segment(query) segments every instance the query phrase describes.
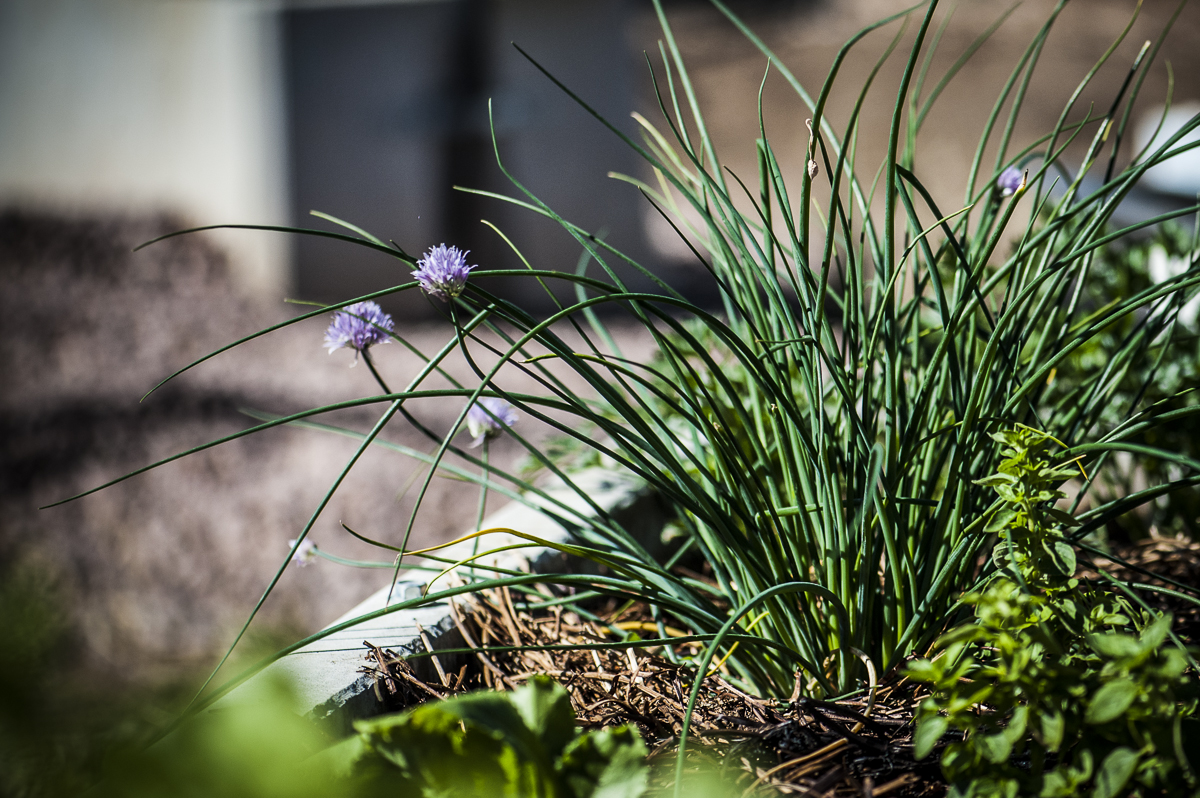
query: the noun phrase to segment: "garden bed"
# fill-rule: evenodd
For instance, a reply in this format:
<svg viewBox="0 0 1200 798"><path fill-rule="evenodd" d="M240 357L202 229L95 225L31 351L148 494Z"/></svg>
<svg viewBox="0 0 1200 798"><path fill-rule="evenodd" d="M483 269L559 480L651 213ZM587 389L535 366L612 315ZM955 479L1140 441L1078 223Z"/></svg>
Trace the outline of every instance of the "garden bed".
<svg viewBox="0 0 1200 798"><path fill-rule="evenodd" d="M945 792L935 760L914 761L911 742L913 710L919 697L912 684L895 681L857 697L835 702L799 698L784 702L750 696L716 674L706 678L691 720L693 766L716 769L737 794L768 794L773 790L808 794L901 795L937 795ZM511 595L496 591L477 596L474 610L462 620L463 630L483 647L529 647L522 651L474 655L474 662L445 681L421 679L407 659L371 646L371 664L363 670L373 677L384 706L396 710L475 689L513 690L538 674L550 675L567 689L579 724L584 730L634 724L650 749L660 789L670 785L666 774L676 752L694 670L665 658L659 648L582 648L612 642L612 632L571 612L528 612L513 603ZM622 629L655 628L648 611L626 611L616 618L601 611L606 620Z"/></svg>
<svg viewBox="0 0 1200 798"><path fill-rule="evenodd" d="M368 642L367 664L361 671L372 680L381 711L400 711L428 701L481 689L512 691L539 673L551 676L568 690L579 726L585 729L635 725L650 748L659 788L667 790L694 670L665 658L662 646L612 648L613 629L659 637L657 625L646 607L619 606L610 601L590 608L597 620L589 620L561 606L550 609L529 609L506 588L475 593L464 611L456 614L456 629L479 650L448 668L446 655L406 657ZM705 678L691 721L693 765L715 769L724 776L734 795L783 794L843 796L941 796L948 790L937 761L946 743L962 736L951 733L928 757L917 761L912 752L916 708L929 689L907 679L896 669L851 697L833 702L801 697L801 684L788 700L765 699L746 694L715 673ZM1113 559L1100 561L1133 581L1164 585L1162 577L1187 584L1200 584L1200 542L1158 537L1113 549ZM1197 604L1169 594L1148 593L1155 610L1174 614L1176 632L1190 645L1200 642ZM698 653L698 645L681 644L680 653ZM1094 569L1080 574L1084 579L1098 575Z"/></svg>

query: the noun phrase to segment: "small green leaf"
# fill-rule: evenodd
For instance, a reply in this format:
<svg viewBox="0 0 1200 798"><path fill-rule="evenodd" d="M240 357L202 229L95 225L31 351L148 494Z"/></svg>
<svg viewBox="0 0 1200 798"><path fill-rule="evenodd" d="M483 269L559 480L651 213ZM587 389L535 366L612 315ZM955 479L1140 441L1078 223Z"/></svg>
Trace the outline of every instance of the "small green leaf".
<svg viewBox="0 0 1200 798"><path fill-rule="evenodd" d="M1137 766L1139 757L1138 753L1126 747L1117 747L1106 756L1097 773L1093 794L1094 798L1114 798L1119 795L1123 794L1123 789L1135 771Z"/></svg>
<svg viewBox="0 0 1200 798"><path fill-rule="evenodd" d="M449 710L462 708L465 703L474 703L480 709L479 702L467 701L475 696L465 696L447 701L424 705L404 714L356 722L355 727L366 745L394 768L374 769L368 773L388 784L396 779L408 785L411 794L520 794L521 789L533 789L540 781L536 766L518 752L496 731L478 726ZM498 698L507 706L503 697L487 693L488 698ZM512 716L520 723L517 713L509 706Z"/></svg>
<svg viewBox="0 0 1200 798"><path fill-rule="evenodd" d="M944 660L940 658L933 661L924 659L916 660L908 664L906 671L906 675L915 681L925 683L936 683L942 676Z"/></svg>
<svg viewBox="0 0 1200 798"><path fill-rule="evenodd" d="M1064 597L1057 602L1057 610L1064 616L1072 622L1077 621L1081 614L1078 603L1070 598Z"/></svg>
<svg viewBox="0 0 1200 798"><path fill-rule="evenodd" d="M1125 713L1138 694L1138 687L1133 681L1127 678L1121 678L1103 685L1094 695L1088 705L1085 716L1085 723L1092 724L1099 724L1111 721Z"/></svg>
<svg viewBox="0 0 1200 798"><path fill-rule="evenodd" d="M1169 614L1159 614L1153 623L1144 629L1140 635L1143 651L1155 649L1163 644L1171 628L1173 617Z"/></svg>
<svg viewBox="0 0 1200 798"><path fill-rule="evenodd" d="M371 751L361 736L356 735L347 738L336 744L317 753L305 761L304 766L306 770L310 769L316 772L327 771L340 778L344 778L350 775L356 763Z"/></svg>
<svg viewBox="0 0 1200 798"><path fill-rule="evenodd" d="M1088 749L1083 749L1076 754L1072 769L1078 780L1085 781L1091 778L1094 768L1094 758L1092 752Z"/></svg>
<svg viewBox="0 0 1200 798"><path fill-rule="evenodd" d="M951 789L949 794L950 798L1017 798L1020 791L1020 784L1016 779L1003 777L989 776L976 776L970 782L965 791L959 789L957 785Z"/></svg>
<svg viewBox="0 0 1200 798"><path fill-rule="evenodd" d="M1165 659L1160 666L1160 670L1161 678L1167 682L1175 682L1182 677L1188 666L1187 659L1183 652L1175 648L1169 648L1160 652Z"/></svg>
<svg viewBox="0 0 1200 798"><path fill-rule="evenodd" d="M1062 574L1066 576L1072 576L1076 569L1076 556L1073 547L1064 540L1058 539L1053 541L1049 549L1055 565Z"/></svg>
<svg viewBox="0 0 1200 798"><path fill-rule="evenodd" d="M511 693L510 701L520 714L525 725L538 739L547 755L552 758L558 757L565 747L575 736L575 716L568 694L564 688L548 676L540 675L530 679L524 688Z"/></svg>
<svg viewBox="0 0 1200 798"><path fill-rule="evenodd" d="M1078 477L1080 473L1077 467L1072 465L1059 466L1048 469L1043 472L1042 476L1046 479L1059 482Z"/></svg>
<svg viewBox="0 0 1200 798"><path fill-rule="evenodd" d="M1087 635L1087 641L1094 651L1103 657L1110 659L1120 659L1137 655L1141 650L1138 640L1128 635L1113 633Z"/></svg>
<svg viewBox="0 0 1200 798"><path fill-rule="evenodd" d="M994 764L1001 764L1007 762L1011 755L1013 746L1003 732L995 734L977 736L974 742L976 747L985 760Z"/></svg>
<svg viewBox="0 0 1200 798"><path fill-rule="evenodd" d="M1003 530L1010 526L1017 517L1017 512L1013 509L1006 507L995 513L985 526L984 531L985 534L994 534Z"/></svg>
<svg viewBox="0 0 1200 798"><path fill-rule="evenodd" d="M1040 504L1053 501L1064 497L1065 494L1058 490L1048 489L1036 490L1026 497L1030 501L1036 504Z"/></svg>
<svg viewBox="0 0 1200 798"><path fill-rule="evenodd" d="M1010 744L1014 746L1024 738L1027 729L1029 709L1027 705L1021 705L1015 709L1011 718L1002 733L1005 738Z"/></svg>
<svg viewBox="0 0 1200 798"><path fill-rule="evenodd" d="M1069 782L1066 775L1061 768L1056 768L1043 775L1041 790L1038 794L1040 798L1067 798L1075 795L1074 785Z"/></svg>
<svg viewBox="0 0 1200 798"><path fill-rule="evenodd" d="M1058 752L1062 742L1065 726L1064 715L1057 709L1050 711L1044 712L1039 715L1039 724L1042 744L1051 752Z"/></svg>
<svg viewBox="0 0 1200 798"><path fill-rule="evenodd" d="M919 760L928 756L947 730L949 723L946 717L938 715L933 715L919 721L913 737L913 744L914 758Z"/></svg>
<svg viewBox="0 0 1200 798"><path fill-rule="evenodd" d="M1085 793L1083 786L1091 779L1093 768L1093 758L1090 750L1081 750L1072 762L1060 761L1057 766L1044 775L1039 798L1074 798Z"/></svg>
<svg viewBox="0 0 1200 798"><path fill-rule="evenodd" d="M1005 429L990 433L990 437L997 442L1008 447L1016 447L1021 446L1021 432L1013 429Z"/></svg>
<svg viewBox="0 0 1200 798"><path fill-rule="evenodd" d="M1019 490L1014 490L1010 485L1004 484L993 485L999 496L1007 502L1015 504L1020 502L1024 497L1023 492Z"/></svg>
<svg viewBox="0 0 1200 798"><path fill-rule="evenodd" d="M964 624L949 631L937 641L937 647L947 649L945 659L949 660L956 658L957 652L948 651L953 646L977 641L987 636L987 631L974 624Z"/></svg>
<svg viewBox="0 0 1200 798"><path fill-rule="evenodd" d="M637 798L644 793L648 782L649 770L645 760L647 751L636 729L630 725L588 732L568 745L559 764L560 775L574 798Z"/></svg>

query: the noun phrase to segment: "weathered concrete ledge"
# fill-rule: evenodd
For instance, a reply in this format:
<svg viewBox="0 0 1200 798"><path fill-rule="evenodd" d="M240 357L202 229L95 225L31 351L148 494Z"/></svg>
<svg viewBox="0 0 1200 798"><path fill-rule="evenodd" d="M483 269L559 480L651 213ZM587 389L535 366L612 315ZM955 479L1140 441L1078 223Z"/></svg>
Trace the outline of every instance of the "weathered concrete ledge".
<svg viewBox="0 0 1200 798"><path fill-rule="evenodd" d="M381 710L372 677L360 671L367 664L364 640L402 655L426 651L417 626L423 629L434 651L465 646L446 602L440 602L413 609L401 610L351 626L289 654L234 691L219 704L251 697L260 679L284 676L293 684L297 713L326 721L334 733L349 732L353 720L377 715ZM640 480L630 475L593 467L571 475L571 480L598 506L652 552L657 549L665 517L657 495ZM558 544L572 541L572 530L551 515L568 514L552 502L538 497L533 500L545 510L513 501L484 519L483 528L510 528ZM552 572L569 567L560 553L545 547L529 547L491 554L476 560L475 568L486 572L492 568L531 572ZM574 490L560 482L545 489L546 495L584 516L592 516L596 511ZM392 604L420 596L426 584L425 572L407 571L391 593ZM389 587L384 587L329 625L335 626L387 606ZM480 541L481 551L526 541L499 532ZM471 556L475 542L466 541L443 550L438 555L457 561ZM450 657L441 663L448 670L462 665Z"/></svg>

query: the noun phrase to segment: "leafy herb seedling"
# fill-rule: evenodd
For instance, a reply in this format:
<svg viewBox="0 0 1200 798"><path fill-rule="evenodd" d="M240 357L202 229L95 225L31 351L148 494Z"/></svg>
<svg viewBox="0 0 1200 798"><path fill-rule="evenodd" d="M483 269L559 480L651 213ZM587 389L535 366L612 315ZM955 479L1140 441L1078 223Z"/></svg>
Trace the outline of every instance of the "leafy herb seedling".
<svg viewBox="0 0 1200 798"><path fill-rule="evenodd" d="M1055 464L1048 451L1054 441L1036 430L1023 428L996 434L1004 457L997 474L979 481L998 490L1005 503L987 526L1000 537L994 557L1001 574L984 590L963 597L974 609L974 619L953 629L938 641L939 655L909 664L908 675L931 686L932 693L919 707L914 745L917 758L928 756L949 728L964 735L946 746L940 762L956 797L1015 796L1115 798L1137 788L1165 795L1195 796L1198 786L1192 762L1200 762L1200 724L1193 718L1199 694L1194 675L1185 676L1190 654L1168 640L1172 617L1136 611L1121 595L1074 580L1075 557L1067 535L1075 520L1052 505L1064 496L1057 486L1074 473L1072 464Z"/></svg>

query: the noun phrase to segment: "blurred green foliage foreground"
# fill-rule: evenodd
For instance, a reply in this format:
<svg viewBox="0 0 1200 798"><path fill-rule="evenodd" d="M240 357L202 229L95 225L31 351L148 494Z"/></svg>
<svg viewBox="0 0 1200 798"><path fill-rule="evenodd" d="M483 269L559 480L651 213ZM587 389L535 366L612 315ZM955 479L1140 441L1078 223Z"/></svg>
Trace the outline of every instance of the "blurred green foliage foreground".
<svg viewBox="0 0 1200 798"><path fill-rule="evenodd" d="M319 729L285 710L286 688L278 684L265 687L259 701L242 710L208 713L153 746L149 744L171 718L171 690L127 689L79 668L54 580L42 567L26 564L0 568L0 625L5 639L0 648L0 795L4 798L38 798L69 795L186 796L294 796L346 794L329 790L330 780L300 768L305 759L330 744Z"/></svg>
<svg viewBox="0 0 1200 798"><path fill-rule="evenodd" d="M331 739L318 724L293 714L287 684L259 679L253 696L232 706L219 707L192 719L155 743L153 725L132 720L136 695L126 704L107 697L102 685L67 687L62 678L70 644L47 577L33 568L11 569L0 582L0 628L5 629L6 645L0 647L0 796L16 798L86 794L98 796L217 796L255 798L322 796L544 796L548 798L636 798L647 790L646 749L635 728L625 726L580 733L565 689L545 676L512 693L475 693L356 723L358 734L342 741Z"/></svg>

